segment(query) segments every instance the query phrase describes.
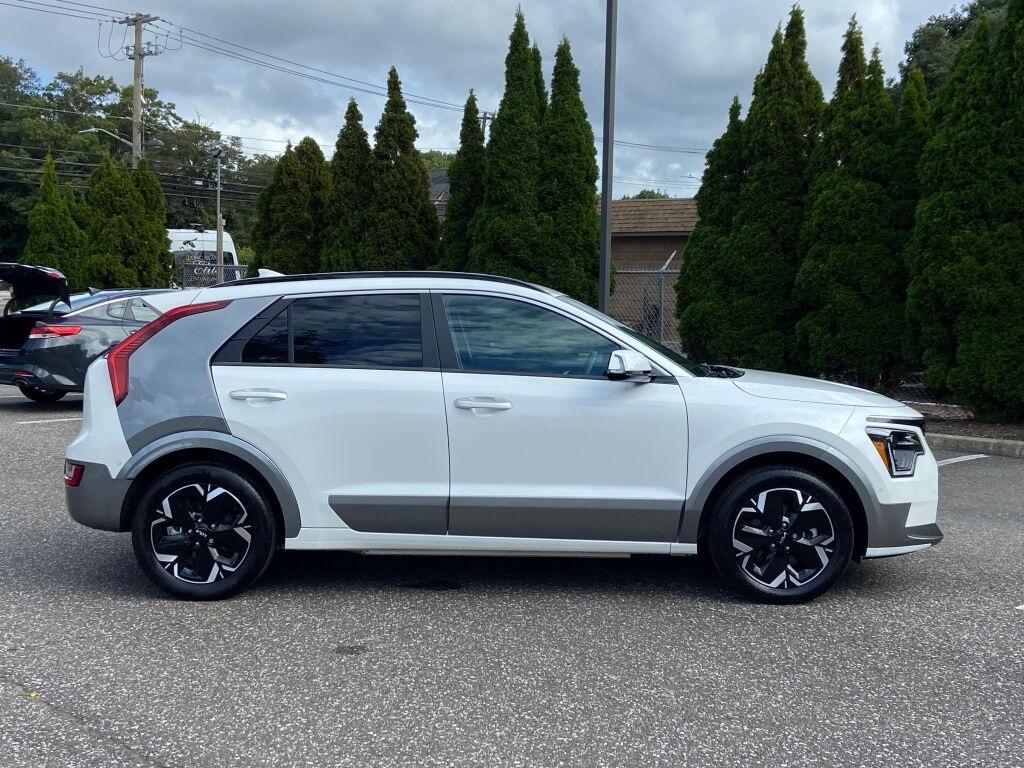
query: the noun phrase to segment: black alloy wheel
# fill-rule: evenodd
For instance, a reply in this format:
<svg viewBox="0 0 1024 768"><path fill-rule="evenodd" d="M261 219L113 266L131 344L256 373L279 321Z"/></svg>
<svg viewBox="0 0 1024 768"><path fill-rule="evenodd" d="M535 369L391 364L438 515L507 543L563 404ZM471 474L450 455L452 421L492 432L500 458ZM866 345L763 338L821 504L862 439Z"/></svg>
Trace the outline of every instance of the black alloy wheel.
<svg viewBox="0 0 1024 768"><path fill-rule="evenodd" d="M267 501L247 477L227 466L192 464L173 470L158 478L145 495L133 521L133 544L137 558L144 571L161 588L177 597L189 599L218 599L236 593L250 584L264 572L273 554L277 533L276 520Z"/></svg>
<svg viewBox="0 0 1024 768"><path fill-rule="evenodd" d="M826 591L844 571L852 556L853 528L849 512L841 496L820 478L799 468L771 467L737 478L724 493L713 511L706 542L713 562L726 581L737 590L767 602L790 603L810 600Z"/></svg>

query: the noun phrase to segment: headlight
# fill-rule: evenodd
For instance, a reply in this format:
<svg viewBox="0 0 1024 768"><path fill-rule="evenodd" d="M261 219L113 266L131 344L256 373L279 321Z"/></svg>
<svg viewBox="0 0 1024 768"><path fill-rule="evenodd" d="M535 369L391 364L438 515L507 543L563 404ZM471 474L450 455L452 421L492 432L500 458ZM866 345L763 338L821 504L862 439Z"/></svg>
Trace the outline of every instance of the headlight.
<svg viewBox="0 0 1024 768"><path fill-rule="evenodd" d="M892 477L903 477L912 476L915 471L917 456L925 454L923 445L920 439L915 433L904 431L893 431L869 430L868 435L882 462Z"/></svg>

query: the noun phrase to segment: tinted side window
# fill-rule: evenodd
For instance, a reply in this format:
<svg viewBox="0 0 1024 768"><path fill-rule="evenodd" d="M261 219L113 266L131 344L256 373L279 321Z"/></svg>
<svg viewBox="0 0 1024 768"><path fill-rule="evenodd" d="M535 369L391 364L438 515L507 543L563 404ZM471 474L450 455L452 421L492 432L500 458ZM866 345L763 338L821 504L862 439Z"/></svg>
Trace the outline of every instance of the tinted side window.
<svg viewBox="0 0 1024 768"><path fill-rule="evenodd" d="M248 341L242 351L241 361L246 363L285 364L289 362L288 341L288 309L287 307L272 319L257 333Z"/></svg>
<svg viewBox="0 0 1024 768"><path fill-rule="evenodd" d="M123 319L129 300L126 299L107 303L91 309L82 312L81 316L97 319L121 321Z"/></svg>
<svg viewBox="0 0 1024 768"><path fill-rule="evenodd" d="M291 306L293 330L294 360L296 364L316 365L320 364L371 367L421 367L423 363L420 298L417 294L384 294L380 295L344 296L298 299Z"/></svg>
<svg viewBox="0 0 1024 768"><path fill-rule="evenodd" d="M444 296L443 300L457 357L461 370L502 373L526 373L559 376L603 376L611 353L620 347L601 335L562 315L535 305L504 298L453 294Z"/></svg>

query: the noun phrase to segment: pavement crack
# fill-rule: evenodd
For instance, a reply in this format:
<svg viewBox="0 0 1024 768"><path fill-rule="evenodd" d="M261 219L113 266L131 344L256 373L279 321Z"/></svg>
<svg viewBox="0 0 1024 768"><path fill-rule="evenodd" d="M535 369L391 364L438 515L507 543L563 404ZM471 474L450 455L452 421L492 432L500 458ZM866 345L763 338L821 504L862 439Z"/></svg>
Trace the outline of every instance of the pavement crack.
<svg viewBox="0 0 1024 768"><path fill-rule="evenodd" d="M127 756L138 762L154 768L175 768L171 764L160 761L140 751L126 742L103 731L83 716L70 711L48 700L39 692L8 675L0 674L0 684L15 690L28 700L31 706L45 707L50 715L86 733L91 737L117 753Z"/></svg>

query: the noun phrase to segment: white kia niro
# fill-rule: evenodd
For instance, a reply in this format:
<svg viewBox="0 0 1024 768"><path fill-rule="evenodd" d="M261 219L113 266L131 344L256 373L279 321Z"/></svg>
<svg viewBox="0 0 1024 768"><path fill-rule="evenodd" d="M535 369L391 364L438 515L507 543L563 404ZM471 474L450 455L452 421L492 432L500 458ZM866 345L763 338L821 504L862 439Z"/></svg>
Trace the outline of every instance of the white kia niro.
<svg viewBox="0 0 1024 768"><path fill-rule="evenodd" d="M181 294L181 303L117 345L88 368L82 430L66 451L65 479L70 516L86 526L131 533L140 567L159 587L182 599L219 599L238 592L258 580L279 548L433 553L706 554L731 588L767 602L788 603L813 599L834 584L852 559L893 556L937 545L937 468L918 412L873 392L807 378L697 364L564 295L516 280L468 274L390 272L253 278Z"/></svg>

